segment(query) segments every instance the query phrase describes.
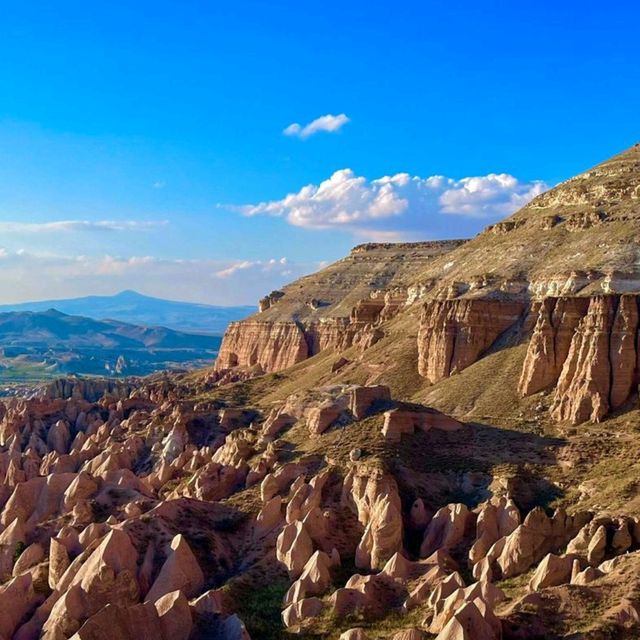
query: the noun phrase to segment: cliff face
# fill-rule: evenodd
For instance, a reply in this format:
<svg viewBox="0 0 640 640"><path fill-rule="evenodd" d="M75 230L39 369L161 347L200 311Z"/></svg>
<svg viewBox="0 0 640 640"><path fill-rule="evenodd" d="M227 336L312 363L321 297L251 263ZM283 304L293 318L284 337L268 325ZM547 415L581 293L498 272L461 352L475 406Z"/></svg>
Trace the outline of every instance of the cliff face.
<svg viewBox="0 0 640 640"><path fill-rule="evenodd" d="M573 335L569 351L557 383L552 415L557 420L566 420L577 423L589 420L596 422L625 403L637 389L638 296L599 296L591 299L586 313L579 323Z"/></svg>
<svg viewBox="0 0 640 640"><path fill-rule="evenodd" d="M392 318L409 302L410 296L416 298L421 295L419 287L412 286L412 275L431 260L460 246L463 241L444 241L400 244L368 244L355 247L347 258L264 298L260 305L261 312L247 320L230 324L225 334L216 364L217 372L235 368L253 368L263 372L275 372L289 367L327 349L341 351L354 346L366 350L384 335L378 326Z"/></svg>
<svg viewBox="0 0 640 640"><path fill-rule="evenodd" d="M348 359L359 364L377 358L369 371L380 372L411 367L411 376L418 372L426 386L435 385L480 361L485 353L528 342L526 355L518 381L510 382L515 400L554 389L551 416L558 421L597 421L624 405L636 391L638 363L638 304L635 296L640 295L640 206L640 146L636 146L541 195L510 218L492 226L472 240L402 244L369 244L356 247L347 258L270 294L260 304L261 313L229 327L216 366L218 372L244 368L246 375L283 370L324 351L345 352ZM411 359L397 363L393 342L411 340L417 334L417 343L397 353L411 353ZM370 350L385 337L380 348Z"/></svg>
<svg viewBox="0 0 640 640"><path fill-rule="evenodd" d="M470 300L432 301L424 305L418 339L419 359L419 373L432 385L478 361L504 331L515 327L528 343L527 351L517 390L525 397L546 389L554 388L551 416L557 421L567 421L577 424L588 420L597 422L627 402L637 392L639 363L639 295L600 295L589 298L550 298L527 305L514 301ZM533 330L528 335L526 327L534 322Z"/></svg>
<svg viewBox="0 0 640 640"><path fill-rule="evenodd" d="M497 301L474 299L455 299L457 300L431 301L426 303L423 310L418 337L419 373L431 383L435 383L444 378L471 365L495 342L499 335L517 322L525 309L525 303L518 301Z"/></svg>
<svg viewBox="0 0 640 640"><path fill-rule="evenodd" d="M558 379L568 355L573 335L578 324L588 310L589 298L547 298L532 309L532 317L537 318L528 349L519 385L519 394L526 396L540 391L554 384Z"/></svg>
<svg viewBox="0 0 640 640"><path fill-rule="evenodd" d="M327 349L343 351L355 345L363 350L373 345L384 333L376 327L380 322L381 311L385 308L384 304L378 308L376 314L369 308L364 321L356 314L349 318L324 318L317 321L304 323L280 321L268 322L257 321L232 323L226 333L216 363L216 370L221 371L236 368L255 368L260 372L268 373L280 371L294 365Z"/></svg>
<svg viewBox="0 0 640 640"><path fill-rule="evenodd" d="M599 421L612 410L619 408L634 394L637 386L638 360L638 295L611 295L586 298L547 299L538 309L538 318L529 346L519 386L520 393L525 396L556 384L552 415L556 420L577 423L588 420Z"/></svg>
<svg viewBox="0 0 640 640"><path fill-rule="evenodd" d="M268 322L247 321L232 323L226 331L216 363L216 370L223 370L238 367L258 367L261 372L272 372L287 368L308 357L309 351L305 334L300 325L294 322Z"/></svg>

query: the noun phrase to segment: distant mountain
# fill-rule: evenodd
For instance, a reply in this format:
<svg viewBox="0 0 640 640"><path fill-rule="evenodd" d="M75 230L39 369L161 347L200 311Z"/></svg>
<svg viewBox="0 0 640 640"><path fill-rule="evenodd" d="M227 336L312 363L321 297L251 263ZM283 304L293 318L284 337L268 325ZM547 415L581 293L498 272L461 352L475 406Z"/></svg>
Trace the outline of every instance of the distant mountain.
<svg viewBox="0 0 640 640"><path fill-rule="evenodd" d="M127 290L112 296L92 296L69 299L28 302L10 305L0 305L0 312L21 312L26 311L39 312L55 309L65 314L100 320L114 320L138 325L159 326L181 331L222 335L230 322L242 319L255 312L256 308L252 306L227 307L166 300L143 295L134 291Z"/></svg>
<svg viewBox="0 0 640 640"><path fill-rule="evenodd" d="M215 336L179 332L168 328L136 325L113 320L100 321L85 317L68 315L54 309L41 312L10 312L0 313L0 346L37 347L52 349L102 348L107 349L206 349L215 350L219 345L219 339Z"/></svg>
<svg viewBox="0 0 640 640"><path fill-rule="evenodd" d="M54 309L39 312L29 311L0 313L0 383L40 380L63 373L103 375L142 375L166 369L181 370L210 365L216 356L221 340L220 336L181 332L160 326L143 326L112 320L97 320L80 316L68 315Z"/></svg>

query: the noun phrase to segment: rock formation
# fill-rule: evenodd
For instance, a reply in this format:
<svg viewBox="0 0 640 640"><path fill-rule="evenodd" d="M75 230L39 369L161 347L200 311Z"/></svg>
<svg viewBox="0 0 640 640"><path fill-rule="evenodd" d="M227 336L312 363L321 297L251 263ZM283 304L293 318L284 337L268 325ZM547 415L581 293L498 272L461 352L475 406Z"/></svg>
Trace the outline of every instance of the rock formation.
<svg viewBox="0 0 640 640"><path fill-rule="evenodd" d="M345 259L264 298L259 315L229 327L215 369L120 382L78 378L56 381L29 397L0 398L0 637L6 640L124 639L199 640L204 636L244 640L298 633L308 637L464 640L571 636L636 637L640 632L640 507L636 497L640 440L636 426L640 359L638 238L640 233L640 147L636 147L553 189L468 242L361 245Z"/></svg>

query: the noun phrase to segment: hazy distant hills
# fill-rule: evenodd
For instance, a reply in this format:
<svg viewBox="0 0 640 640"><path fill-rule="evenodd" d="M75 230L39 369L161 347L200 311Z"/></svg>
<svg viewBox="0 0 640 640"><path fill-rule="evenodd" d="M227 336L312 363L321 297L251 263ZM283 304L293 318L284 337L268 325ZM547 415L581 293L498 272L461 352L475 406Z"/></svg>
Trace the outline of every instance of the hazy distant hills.
<svg viewBox="0 0 640 640"><path fill-rule="evenodd" d="M54 349L100 348L109 349L203 349L215 350L219 345L219 338L215 336L184 333L162 327L140 326L113 320L100 321L84 317L68 315L53 309L42 312L29 311L0 313L0 346L36 347Z"/></svg>
<svg viewBox="0 0 640 640"><path fill-rule="evenodd" d="M25 311L40 312L54 309L65 314L100 320L112 320L139 325L149 325L166 327L173 330L222 335L230 322L242 319L255 312L256 308L252 306L227 307L172 301L147 296L128 290L112 296L92 296L62 300L50 300L7 305L0 305L0 312L21 312Z"/></svg>
<svg viewBox="0 0 640 640"><path fill-rule="evenodd" d="M35 382L68 373L113 376L144 375L162 370L182 370L211 365L215 358L221 342L220 336L182 332L159 326L144 326L113 320L101 320L66 314L54 309L43 311L0 312L0 384Z"/></svg>

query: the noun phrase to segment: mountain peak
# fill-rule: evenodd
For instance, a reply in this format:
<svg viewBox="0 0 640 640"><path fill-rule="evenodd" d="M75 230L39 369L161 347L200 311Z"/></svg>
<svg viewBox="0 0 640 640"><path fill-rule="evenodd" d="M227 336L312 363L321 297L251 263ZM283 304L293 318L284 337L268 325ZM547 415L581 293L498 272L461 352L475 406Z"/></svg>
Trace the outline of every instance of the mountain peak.
<svg viewBox="0 0 640 640"><path fill-rule="evenodd" d="M123 290L112 296L113 298L124 299L122 298L133 299L139 299L148 297L134 290L130 289L125 289L127 290Z"/></svg>

